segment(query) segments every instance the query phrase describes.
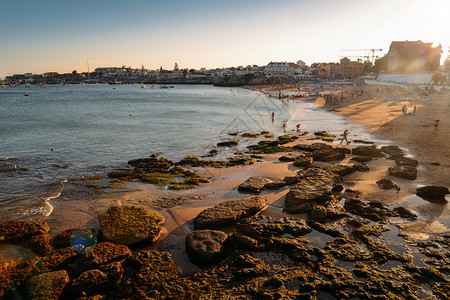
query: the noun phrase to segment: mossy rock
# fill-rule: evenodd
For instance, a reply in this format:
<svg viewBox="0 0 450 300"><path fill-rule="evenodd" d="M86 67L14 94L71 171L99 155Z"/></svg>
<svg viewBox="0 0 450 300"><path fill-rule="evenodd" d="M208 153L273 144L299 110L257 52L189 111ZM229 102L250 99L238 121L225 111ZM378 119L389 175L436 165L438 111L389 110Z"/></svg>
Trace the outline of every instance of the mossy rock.
<svg viewBox="0 0 450 300"><path fill-rule="evenodd" d="M281 135L283 136L279 136L278 139L280 145L292 142L298 139L298 136L286 135Z"/></svg>
<svg viewBox="0 0 450 300"><path fill-rule="evenodd" d="M250 138L255 138L259 136L259 134L253 133L244 133L240 136Z"/></svg>
<svg viewBox="0 0 450 300"><path fill-rule="evenodd" d="M238 145L239 143L240 142L236 140L234 141L226 141L217 143L217 146L220 147L233 147Z"/></svg>
<svg viewBox="0 0 450 300"><path fill-rule="evenodd" d="M275 136L272 134L265 134L264 137L267 138L272 138Z"/></svg>
<svg viewBox="0 0 450 300"><path fill-rule="evenodd" d="M149 211L141 207L131 206L118 206L114 207L110 207L106 213L97 215L101 231L101 235L104 240L112 241L121 244L135 244L140 242L153 243L159 238L161 229L160 225L164 222L164 218L160 215L154 212Z"/></svg>
<svg viewBox="0 0 450 300"><path fill-rule="evenodd" d="M311 209L308 214L308 219L314 220L321 223L325 223L327 219L327 210L324 206L318 205Z"/></svg>

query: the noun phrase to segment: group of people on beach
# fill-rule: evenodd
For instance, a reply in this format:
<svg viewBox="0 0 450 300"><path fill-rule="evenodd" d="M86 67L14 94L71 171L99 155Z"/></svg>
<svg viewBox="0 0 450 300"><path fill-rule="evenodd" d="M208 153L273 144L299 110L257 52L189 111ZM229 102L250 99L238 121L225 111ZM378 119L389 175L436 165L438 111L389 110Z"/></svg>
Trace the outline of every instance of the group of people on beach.
<svg viewBox="0 0 450 300"><path fill-rule="evenodd" d="M403 116L407 115L407 113L408 109L406 105L403 105L402 110L402 115L405 115ZM414 116L416 113L416 109L417 111L416 105L414 105L412 113Z"/></svg>

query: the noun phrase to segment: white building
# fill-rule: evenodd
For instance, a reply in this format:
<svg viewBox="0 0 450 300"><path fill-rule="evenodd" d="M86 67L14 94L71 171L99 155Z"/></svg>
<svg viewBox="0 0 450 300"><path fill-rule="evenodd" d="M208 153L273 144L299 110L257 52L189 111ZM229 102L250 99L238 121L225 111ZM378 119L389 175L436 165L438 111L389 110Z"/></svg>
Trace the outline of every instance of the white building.
<svg viewBox="0 0 450 300"><path fill-rule="evenodd" d="M280 62L270 62L265 68L265 73L266 77L277 77L281 76L284 77L289 76L293 76L297 73L301 73L301 67L298 65L294 63Z"/></svg>

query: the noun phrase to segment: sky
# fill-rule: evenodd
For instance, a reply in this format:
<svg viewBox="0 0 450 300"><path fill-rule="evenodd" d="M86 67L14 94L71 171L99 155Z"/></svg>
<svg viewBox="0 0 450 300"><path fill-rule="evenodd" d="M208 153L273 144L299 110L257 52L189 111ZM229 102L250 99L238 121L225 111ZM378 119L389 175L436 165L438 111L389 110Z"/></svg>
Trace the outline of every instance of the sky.
<svg viewBox="0 0 450 300"><path fill-rule="evenodd" d="M351 49L384 49L375 53L380 56L388 52L391 41L421 41L439 43L443 46L442 61L447 57L450 44L450 0L235 0L182 0L145 0L79 0L75 1L61 0L0 0L0 79L12 74L54 72L87 72L88 64L91 72L97 67L118 66L144 67L150 69L173 69L175 62L182 68L218 68L253 64L265 65L271 61L305 61L308 65L314 62L337 62L341 56L368 55L368 51L341 51Z"/></svg>

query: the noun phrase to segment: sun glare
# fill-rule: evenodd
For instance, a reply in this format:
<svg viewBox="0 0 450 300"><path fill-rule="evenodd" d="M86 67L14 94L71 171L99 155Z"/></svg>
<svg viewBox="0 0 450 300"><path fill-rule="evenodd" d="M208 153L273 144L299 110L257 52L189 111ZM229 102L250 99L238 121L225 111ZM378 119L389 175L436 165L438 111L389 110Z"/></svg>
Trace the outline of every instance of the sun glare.
<svg viewBox="0 0 450 300"><path fill-rule="evenodd" d="M440 43L436 42L434 42L431 46L432 48L436 48L440 46Z"/></svg>

